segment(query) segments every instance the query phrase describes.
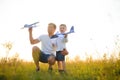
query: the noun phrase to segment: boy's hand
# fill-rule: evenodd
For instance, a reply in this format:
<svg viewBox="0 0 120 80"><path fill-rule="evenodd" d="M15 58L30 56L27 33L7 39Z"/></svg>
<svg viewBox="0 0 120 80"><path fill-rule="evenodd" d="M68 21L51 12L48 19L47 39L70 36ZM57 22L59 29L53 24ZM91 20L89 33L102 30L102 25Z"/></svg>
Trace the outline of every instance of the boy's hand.
<svg viewBox="0 0 120 80"><path fill-rule="evenodd" d="M69 35L65 34L64 38L68 38L66 37Z"/></svg>

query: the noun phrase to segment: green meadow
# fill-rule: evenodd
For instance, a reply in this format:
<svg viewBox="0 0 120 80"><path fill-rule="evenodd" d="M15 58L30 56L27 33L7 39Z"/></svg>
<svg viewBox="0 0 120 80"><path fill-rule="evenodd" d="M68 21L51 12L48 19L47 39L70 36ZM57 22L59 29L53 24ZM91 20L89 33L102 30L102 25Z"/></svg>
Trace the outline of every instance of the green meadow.
<svg viewBox="0 0 120 80"><path fill-rule="evenodd" d="M38 72L35 71L35 66L33 62L26 62L22 60L19 60L16 56L15 58L9 59L2 58L0 61L0 80L120 80L120 58L113 58L107 59L104 57L103 59L99 60L92 60L92 58L89 58L85 60L87 61L82 61L78 59L77 59L73 61L67 61L66 63L67 73L60 74L57 69L57 62L53 67L53 71L51 72L48 71L48 65L46 64L40 63L40 71Z"/></svg>

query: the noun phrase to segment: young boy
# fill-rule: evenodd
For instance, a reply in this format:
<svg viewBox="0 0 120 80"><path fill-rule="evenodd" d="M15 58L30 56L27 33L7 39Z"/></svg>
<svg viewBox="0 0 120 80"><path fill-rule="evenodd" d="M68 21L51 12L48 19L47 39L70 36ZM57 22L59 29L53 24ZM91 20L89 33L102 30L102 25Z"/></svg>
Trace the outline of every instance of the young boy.
<svg viewBox="0 0 120 80"><path fill-rule="evenodd" d="M67 28L65 24L61 24L59 27L60 33L61 35L58 35L57 44L56 58L56 59L58 63L58 70L61 74L61 72L65 72L65 67L66 69L65 62L65 55L62 54L62 51L67 48L66 47L65 43L68 42L67 35L68 34L63 35L61 34L64 34Z"/></svg>

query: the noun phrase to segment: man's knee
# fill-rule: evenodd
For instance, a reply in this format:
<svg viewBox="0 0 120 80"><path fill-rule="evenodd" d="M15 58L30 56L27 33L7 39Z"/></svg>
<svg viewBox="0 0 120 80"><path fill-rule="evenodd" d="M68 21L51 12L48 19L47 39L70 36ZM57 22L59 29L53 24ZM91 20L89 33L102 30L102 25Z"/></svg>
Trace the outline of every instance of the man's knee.
<svg viewBox="0 0 120 80"><path fill-rule="evenodd" d="M55 63L55 56L51 56L48 58L48 62L50 65L54 65Z"/></svg>
<svg viewBox="0 0 120 80"><path fill-rule="evenodd" d="M32 54L33 58L37 59L38 57L39 59L40 53L40 49L36 46L35 45L32 49Z"/></svg>
<svg viewBox="0 0 120 80"><path fill-rule="evenodd" d="M40 49L36 46L35 45L32 49L32 51L40 51Z"/></svg>

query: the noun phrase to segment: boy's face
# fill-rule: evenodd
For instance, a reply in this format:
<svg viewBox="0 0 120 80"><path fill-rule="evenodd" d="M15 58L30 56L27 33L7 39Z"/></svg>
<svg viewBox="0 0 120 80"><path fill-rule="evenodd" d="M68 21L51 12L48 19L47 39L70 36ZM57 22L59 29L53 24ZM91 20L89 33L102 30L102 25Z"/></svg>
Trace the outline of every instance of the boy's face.
<svg viewBox="0 0 120 80"><path fill-rule="evenodd" d="M56 30L54 26L52 25L48 25L48 33L50 34L54 34L55 30Z"/></svg>
<svg viewBox="0 0 120 80"><path fill-rule="evenodd" d="M64 26L60 26L59 29L61 33L65 33L66 29L66 27Z"/></svg>

